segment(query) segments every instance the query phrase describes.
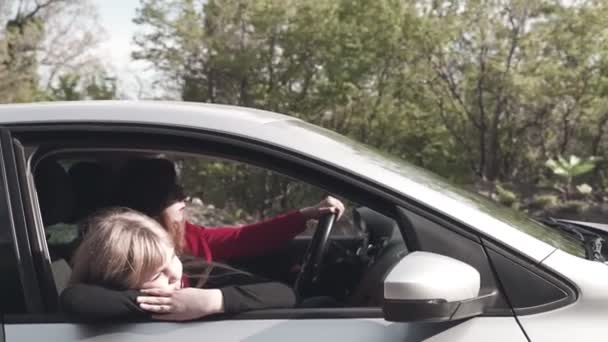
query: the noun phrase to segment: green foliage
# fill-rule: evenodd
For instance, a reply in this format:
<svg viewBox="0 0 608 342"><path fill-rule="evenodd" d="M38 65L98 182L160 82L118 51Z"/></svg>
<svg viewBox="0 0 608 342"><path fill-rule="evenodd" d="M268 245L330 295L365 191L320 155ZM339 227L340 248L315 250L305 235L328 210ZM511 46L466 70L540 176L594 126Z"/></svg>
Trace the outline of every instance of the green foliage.
<svg viewBox="0 0 608 342"><path fill-rule="evenodd" d="M337 0L141 0L134 22L140 27L132 57L149 63L164 76L161 84L184 100L230 104L266 109L297 117L331 129L426 168L462 184L486 181L514 185L512 191L496 188L498 201L514 206L538 194L528 189L556 178L563 202L577 195L591 201L608 180L598 161L607 158L608 92L608 3L600 1L516 0L465 1ZM18 13L0 14L5 19L0 30L0 102L47 100L116 99L117 83L105 74L80 72L58 75L48 87L39 86L39 53L49 25L48 17L30 9ZM222 187L238 193L247 212L262 216L292 205L281 198L313 198L314 194L294 188L288 180L277 180L264 172L211 162L194 165L184 164L184 174L204 173L203 177L222 186L215 188L191 183L192 190L227 206L236 205L236 195L222 194ZM261 191L278 201L263 203L253 201L251 193ZM575 157L550 159L551 156L598 156L584 160ZM586 181L587 187L573 183Z"/></svg>
<svg viewBox="0 0 608 342"><path fill-rule="evenodd" d="M91 88L84 97L76 91L78 79L74 74L75 70L82 74L86 66L94 64L91 56L83 57L97 41L95 36L96 18L94 8L90 7L87 0L51 0L39 1L1 0L0 5L0 103L47 101L59 99L76 100L83 98L102 99L114 97L115 89L103 88L105 84L94 83L102 88Z"/></svg>
<svg viewBox="0 0 608 342"><path fill-rule="evenodd" d="M584 201L574 200L569 200L571 201L566 201L559 206L559 210L563 213L574 214L580 215L585 213L585 212L589 210L590 206L590 204Z"/></svg>
<svg viewBox="0 0 608 342"><path fill-rule="evenodd" d="M47 243L50 245L66 245L75 241L78 237L78 225L59 223L54 225L47 227L46 231L47 237Z"/></svg>
<svg viewBox="0 0 608 342"><path fill-rule="evenodd" d="M576 187L580 194L587 196L592 194L593 188L587 184L585 182L584 184L578 185Z"/></svg>
<svg viewBox="0 0 608 342"><path fill-rule="evenodd" d="M568 160L559 155L557 159L551 159L547 160L546 165L548 167L552 170L554 174L567 179L571 179L578 176L586 174L593 170L596 166L599 159L595 157L591 157L586 160L584 160L572 154Z"/></svg>
<svg viewBox="0 0 608 342"><path fill-rule="evenodd" d="M59 83L56 88L51 88L51 92L54 99L68 101L81 100L84 98L83 94L77 89L80 85L80 76L76 75L66 75L59 77Z"/></svg>
<svg viewBox="0 0 608 342"><path fill-rule="evenodd" d="M276 111L302 118L332 129L435 170L451 178L470 180L468 161L458 157L463 150L439 121L432 108L434 104L420 95L422 80L408 63L420 57L415 40L421 19L414 16L413 7L400 1L276 1L226 1L208 1L202 7L190 1L143 1L135 22L147 29L135 39L140 48L132 56L150 62L166 74L167 83L178 87L184 100L243 105Z"/></svg>
<svg viewBox="0 0 608 342"><path fill-rule="evenodd" d="M237 221L251 216L260 219L316 203L323 197L323 192L319 189L291 179L271 171L250 165L208 158L183 158L178 161L181 182L190 196L199 197L206 203L210 203L234 215L233 220Z"/></svg>
<svg viewBox="0 0 608 342"><path fill-rule="evenodd" d="M67 74L59 76L57 86L50 86L50 95L51 99L58 101L96 100L108 100L117 98L117 92L116 79L106 76L105 71L100 73L85 77L78 74Z"/></svg>
<svg viewBox="0 0 608 342"><path fill-rule="evenodd" d="M496 195L496 200L500 203L504 205L514 207L514 206L518 206L518 199L516 194L515 193L504 188L501 185L497 184L496 187L497 197Z"/></svg>
<svg viewBox="0 0 608 342"><path fill-rule="evenodd" d="M538 208L545 210L558 206L559 202L559 197L555 195L547 194L543 194L539 195L535 195L532 199L530 205L531 207Z"/></svg>
<svg viewBox="0 0 608 342"><path fill-rule="evenodd" d="M605 127L608 122L608 52L608 28L604 24L608 9L606 3L589 0L566 4L556 0L467 1L463 0L419 1L380 0L376 1L214 0L142 0L134 22L143 28L135 40L139 47L132 57L149 62L164 75L168 90L177 90L183 100L243 105L285 113L329 128L429 169L458 182L473 183L480 179L530 185L544 181L543 161L555 155L582 155L607 156ZM591 160L562 164L559 158L548 164L565 184L559 184L565 199L578 192L572 183L575 177L584 176L594 189L602 181ZM500 200L512 204L519 202L503 192Z"/></svg>
<svg viewBox="0 0 608 342"><path fill-rule="evenodd" d="M572 154L568 160L560 156L556 159L550 159L544 164L553 171L554 174L564 179L565 185L561 186L559 185L555 187L564 193L566 201L573 192L573 180L575 177L584 175L592 171L596 166L600 158L591 157L586 160L584 160ZM591 193L592 189L589 185L585 184L576 187L579 192L584 195L587 195Z"/></svg>
<svg viewBox="0 0 608 342"><path fill-rule="evenodd" d="M0 28L0 103L21 102L25 102L29 101L34 97L37 90L38 74L38 64L36 52L43 38L43 30L44 24L39 16L26 16L18 14L13 18L4 23L0 23L5 27Z"/></svg>

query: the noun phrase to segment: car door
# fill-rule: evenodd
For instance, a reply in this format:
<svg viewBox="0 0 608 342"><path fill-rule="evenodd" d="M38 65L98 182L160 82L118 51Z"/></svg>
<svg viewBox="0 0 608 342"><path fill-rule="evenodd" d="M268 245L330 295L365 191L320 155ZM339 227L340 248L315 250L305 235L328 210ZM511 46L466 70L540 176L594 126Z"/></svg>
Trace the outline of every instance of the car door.
<svg viewBox="0 0 608 342"><path fill-rule="evenodd" d="M327 308L268 310L247 313L225 319L205 320L183 323L155 322L98 322L94 324L81 323L73 318L68 318L51 309L52 298L46 298L51 295L37 282L44 278L40 272L34 272L33 257L37 252L36 244L28 244L40 234L26 226L34 223L32 219L27 220L27 199L23 192L22 185L28 178L26 168L19 167L26 162L19 159L19 144L11 139L8 132L3 132L2 147L3 156L8 150L8 162L3 165L11 165L9 172L5 172L6 203L11 203L7 216L18 216L18 220L12 218L5 220L19 222L23 234L12 234L30 259L29 264L15 260L12 266L24 274L34 275L30 279L22 276L22 291L32 296L22 312L16 312L5 316L4 337L6 341L30 341L47 340L70 341L165 341L178 340L238 341L335 341L339 340L356 341L484 341L490 339L497 341L527 341L512 314L507 313L500 316L483 316L461 321L432 323L424 322L390 322L384 319L380 308ZM209 141L199 140L196 144L209 145ZM138 128L139 134L146 129ZM163 134L156 130L154 134Z"/></svg>

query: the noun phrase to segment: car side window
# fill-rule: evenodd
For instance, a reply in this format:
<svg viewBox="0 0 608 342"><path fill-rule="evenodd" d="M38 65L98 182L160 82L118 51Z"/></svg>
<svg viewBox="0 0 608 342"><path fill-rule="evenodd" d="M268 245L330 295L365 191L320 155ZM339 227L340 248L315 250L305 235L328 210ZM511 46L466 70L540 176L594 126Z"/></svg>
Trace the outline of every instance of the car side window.
<svg viewBox="0 0 608 342"><path fill-rule="evenodd" d="M53 279L58 290L64 289L70 270L65 267L72 257L82 237L77 223L90 213L118 202L116 189L121 169L130 158L159 157L171 160L174 164L181 184L187 197L187 217L190 222L206 227L236 226L254 223L307 206L315 205L329 193L318 187L265 168L237 161L198 154L173 152L131 152L117 158L114 151L81 152L86 158L73 157L77 153L72 150L68 154L56 153L49 158L40 160L33 171L49 252L51 256ZM334 225L321 272L309 295L317 297L332 297L344 307L379 307L382 300L383 277L398 260L405 248L395 220L341 197L347 209L341 219ZM224 261L235 267L266 278L295 286L303 259L315 230L315 221L310 221L307 229L284 246L265 255ZM318 306L313 301L310 307L324 307L323 301Z"/></svg>

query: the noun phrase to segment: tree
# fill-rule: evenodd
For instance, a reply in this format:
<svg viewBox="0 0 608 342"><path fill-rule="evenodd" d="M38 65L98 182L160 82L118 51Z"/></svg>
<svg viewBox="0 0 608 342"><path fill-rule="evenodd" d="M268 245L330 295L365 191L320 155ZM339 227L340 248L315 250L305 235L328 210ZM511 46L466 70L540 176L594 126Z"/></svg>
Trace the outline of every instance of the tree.
<svg viewBox="0 0 608 342"><path fill-rule="evenodd" d="M18 5L12 4L17 7L17 12L3 24L3 28L0 34L0 103L25 101L34 96L38 80L37 73L38 64L36 50L43 38L43 23L38 13L49 7L52 3L37 4L32 8L26 8L21 0ZM11 8L11 2L6 7Z"/></svg>
<svg viewBox="0 0 608 342"><path fill-rule="evenodd" d="M95 36L99 27L83 25L90 19L95 24L95 15L94 8L89 6L87 1L73 0L15 0L4 2L0 10L0 64L0 103L32 101L38 99L46 99L45 90L39 83L43 78L48 88L63 72L77 69L81 72L84 65L92 64L92 59L85 56L90 47L96 43ZM40 75L46 69L46 74Z"/></svg>
<svg viewBox="0 0 608 342"><path fill-rule="evenodd" d="M241 105L281 112L327 127L461 182L499 181L539 185L547 175L543 165L550 156L571 154L607 157L605 130L608 119L606 92L606 39L608 30L602 22L608 12L605 3L590 0L565 3L558 0L466 0L292 1L264 0L198 0L143 0L135 22L143 28L135 40L139 47L133 56L151 63L166 76L165 82L185 100ZM601 182L601 170L595 170L597 182Z"/></svg>
<svg viewBox="0 0 608 342"><path fill-rule="evenodd" d="M107 76L104 71L99 71L98 73L85 76L78 74L65 74L60 76L56 86L50 86L50 100L61 101L94 100L108 100L117 98L117 92L116 79L112 77Z"/></svg>

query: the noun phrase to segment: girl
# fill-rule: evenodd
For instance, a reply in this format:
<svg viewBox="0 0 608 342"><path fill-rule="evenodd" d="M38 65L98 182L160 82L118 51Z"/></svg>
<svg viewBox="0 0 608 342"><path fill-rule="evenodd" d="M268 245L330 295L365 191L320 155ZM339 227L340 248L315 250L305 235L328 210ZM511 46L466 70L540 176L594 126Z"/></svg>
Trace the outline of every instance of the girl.
<svg viewBox="0 0 608 342"><path fill-rule="evenodd" d="M125 208L114 208L94 216L85 223L88 232L73 258L73 271L69 287L60 295L64 310L85 319L130 318L146 317L152 314L152 318L168 320L189 320L220 313L236 313L251 309L289 307L295 304L295 295L289 287L279 283L265 282L261 279L225 266L198 261L201 270L197 282L208 288L185 287L193 280L183 276L181 260L177 256L173 241L165 229L155 220L138 212ZM238 281L241 285L227 285Z"/></svg>

